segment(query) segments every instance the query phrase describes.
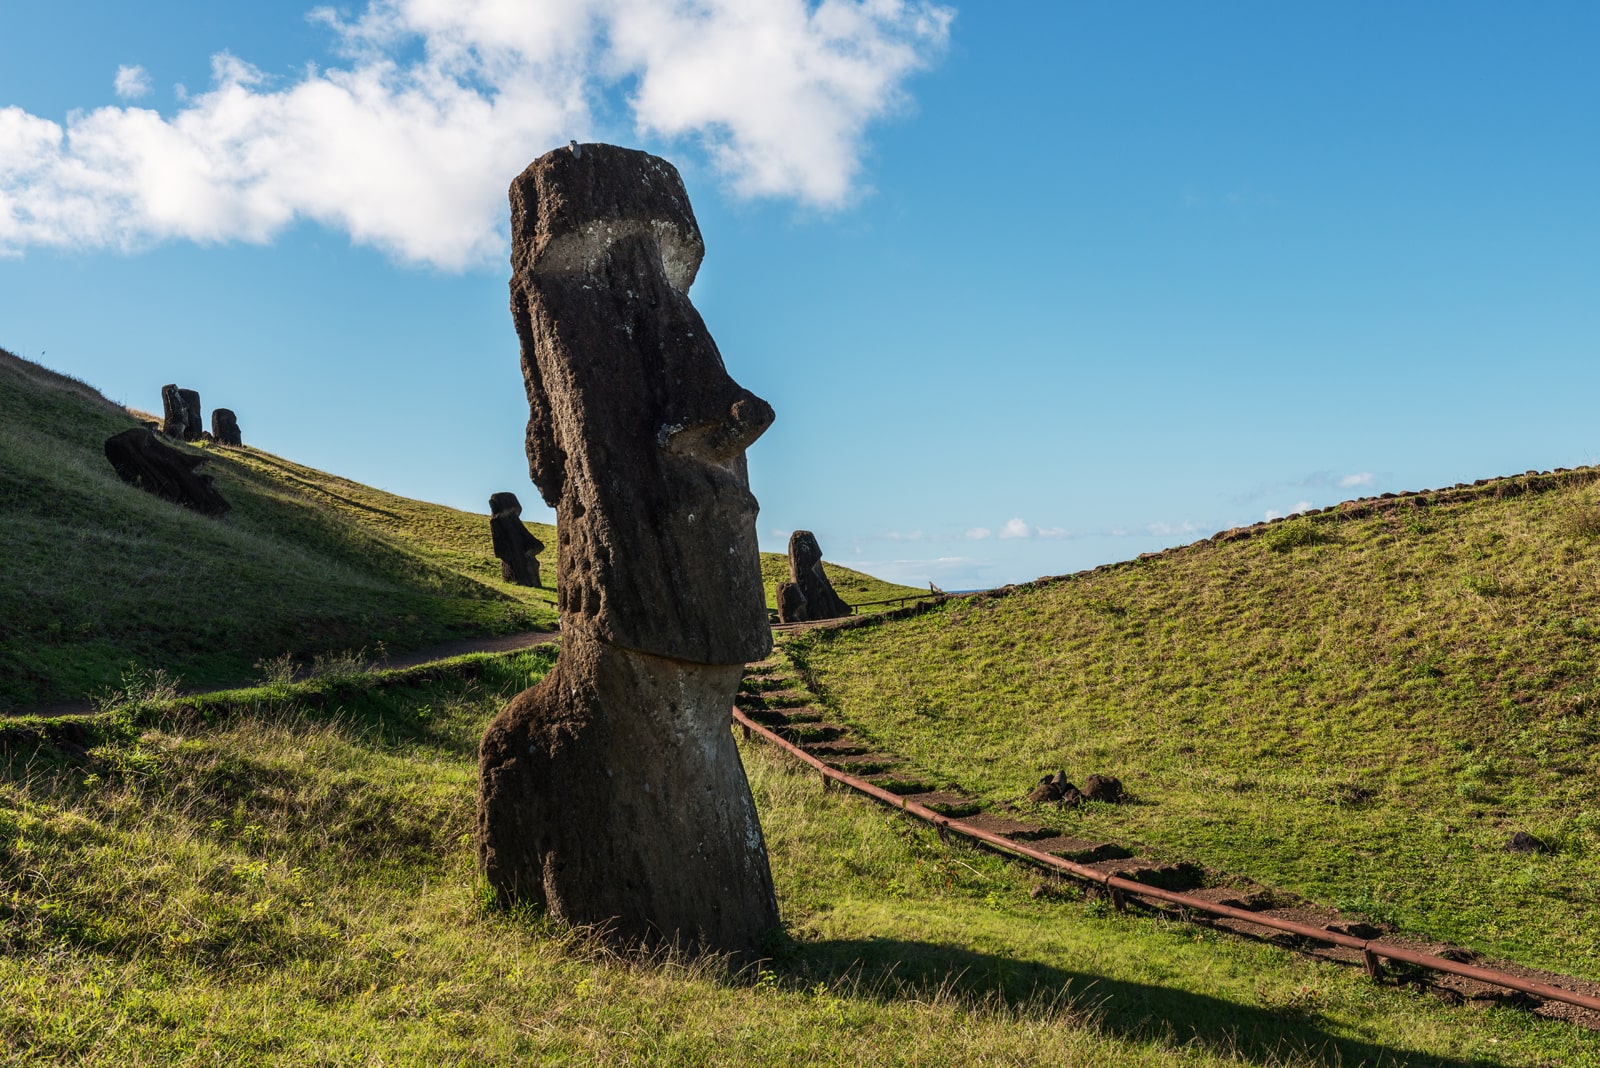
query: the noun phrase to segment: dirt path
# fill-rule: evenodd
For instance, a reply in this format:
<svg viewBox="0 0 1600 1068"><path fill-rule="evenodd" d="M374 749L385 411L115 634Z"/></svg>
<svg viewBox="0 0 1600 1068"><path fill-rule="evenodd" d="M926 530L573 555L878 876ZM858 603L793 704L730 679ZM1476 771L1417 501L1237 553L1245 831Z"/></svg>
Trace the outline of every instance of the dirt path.
<svg viewBox="0 0 1600 1068"><path fill-rule="evenodd" d="M388 657L372 665L372 670L377 671L404 669L471 653L500 653L516 651L548 642L559 641L559 633L552 631L529 631L500 636L455 640ZM93 703L86 698L73 701L59 702L34 707L0 710L0 718L28 716L51 717L86 714L95 711ZM255 684L258 679L242 680L232 686L201 688L184 688L179 691L184 696L196 696Z"/></svg>

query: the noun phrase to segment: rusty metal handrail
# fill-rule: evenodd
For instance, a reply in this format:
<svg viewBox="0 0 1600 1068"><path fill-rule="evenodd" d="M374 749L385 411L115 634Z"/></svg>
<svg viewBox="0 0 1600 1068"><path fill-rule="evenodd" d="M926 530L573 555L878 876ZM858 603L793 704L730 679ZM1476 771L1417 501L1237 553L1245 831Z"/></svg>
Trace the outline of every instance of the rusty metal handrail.
<svg viewBox="0 0 1600 1068"><path fill-rule="evenodd" d="M818 770L827 779L832 779L888 805L932 824L943 837L952 832L1079 878L1105 886L1110 892L1167 902L1188 909L1231 918L1361 952L1366 970L1376 978L1382 973L1377 960L1384 958L1461 976L1600 1013L1600 998L1487 968L1483 968L1373 939L1363 939L1154 887L1087 867L944 815L827 764L753 720L735 706L732 718L749 734L754 733Z"/></svg>

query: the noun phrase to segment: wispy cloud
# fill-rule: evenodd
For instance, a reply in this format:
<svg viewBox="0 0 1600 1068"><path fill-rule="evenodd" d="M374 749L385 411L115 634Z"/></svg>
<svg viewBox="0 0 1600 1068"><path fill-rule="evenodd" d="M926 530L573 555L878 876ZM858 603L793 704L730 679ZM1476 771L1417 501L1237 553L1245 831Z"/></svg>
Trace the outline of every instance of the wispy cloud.
<svg viewBox="0 0 1600 1068"><path fill-rule="evenodd" d="M1168 537L1193 533L1200 529L1197 523L1185 520L1179 523L1172 523L1160 521L1147 524L1144 529L1148 534L1159 537Z"/></svg>
<svg viewBox="0 0 1600 1068"><path fill-rule="evenodd" d="M1363 472L1343 475L1338 478L1337 485L1341 488L1350 488L1360 486L1369 486L1373 483L1374 475L1370 472Z"/></svg>
<svg viewBox="0 0 1600 1068"><path fill-rule="evenodd" d="M1035 530L1036 536L1041 539L1052 540L1065 539L1071 537L1071 531L1066 528L1058 527L1054 527L1044 528L1042 527Z"/></svg>
<svg viewBox="0 0 1600 1068"><path fill-rule="evenodd" d="M886 540L901 542L917 542L923 540L925 534L919 529L908 532L891 531L886 533L884 536Z"/></svg>
<svg viewBox="0 0 1600 1068"><path fill-rule="evenodd" d="M991 538L993 533L989 528L981 527L976 527L967 530L963 536L969 540L985 540Z"/></svg>
<svg viewBox="0 0 1600 1068"><path fill-rule="evenodd" d="M549 0L535 5L491 0L372 0L348 21L327 7L311 16L334 34L344 66L307 67L298 79L279 85L227 52L213 58L213 84L169 115L133 106L73 111L62 124L14 107L0 107L0 254L41 246L138 248L162 240L265 242L298 219L315 220L405 260L454 270L503 256L504 187L529 160L549 147L596 133L596 104L620 94L634 135L700 146L727 183L742 197L789 197L820 208L839 207L855 195L867 127L903 105L908 76L932 62L946 44L953 11L924 0L769 0ZM148 77L137 67L118 71L115 88L128 100L148 89Z"/></svg>
<svg viewBox="0 0 1600 1068"><path fill-rule="evenodd" d="M114 89L118 97L127 100L138 99L148 94L151 88L149 76L143 67L123 65L118 68L114 80Z"/></svg>

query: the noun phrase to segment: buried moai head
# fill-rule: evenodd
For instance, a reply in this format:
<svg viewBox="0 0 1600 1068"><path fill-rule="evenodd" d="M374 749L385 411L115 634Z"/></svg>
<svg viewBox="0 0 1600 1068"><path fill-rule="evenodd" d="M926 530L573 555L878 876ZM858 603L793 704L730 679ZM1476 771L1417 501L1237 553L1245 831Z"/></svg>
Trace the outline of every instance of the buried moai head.
<svg viewBox="0 0 1600 1068"><path fill-rule="evenodd" d="M763 656L771 648L754 527L757 503L749 491L744 451L774 420L771 406L735 383L687 294L705 250L681 179L672 164L640 151L595 144L551 152L533 162L511 186L513 244L512 313L522 345L522 365L531 414L526 438L531 474L544 499L558 511L558 593L563 622L612 645L675 659L711 664L739 664Z"/></svg>

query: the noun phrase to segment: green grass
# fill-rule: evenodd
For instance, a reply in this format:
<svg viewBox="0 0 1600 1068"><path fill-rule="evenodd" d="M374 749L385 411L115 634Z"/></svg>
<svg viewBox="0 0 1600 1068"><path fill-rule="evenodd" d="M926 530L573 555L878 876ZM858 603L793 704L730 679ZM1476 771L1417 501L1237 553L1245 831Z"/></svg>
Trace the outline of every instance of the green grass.
<svg viewBox="0 0 1600 1068"><path fill-rule="evenodd" d="M6 735L0 786L0 1064L637 1064L1236 1064L1578 1065L1599 1063L1593 1035L1509 1009L1467 1010L1276 949L1161 920L1120 915L1063 887L1035 897L1039 876L994 856L956 845L873 805L829 791L763 749L743 751L767 836L789 938L760 973L732 980L713 964L619 958L533 914L496 911L474 872L471 848L477 736L501 702L549 668L547 652L469 659L454 669L371 680L349 675L183 702L168 711L130 697L92 725L82 754Z"/></svg>
<svg viewBox="0 0 1600 1068"><path fill-rule="evenodd" d="M129 666L164 670L192 688L236 684L257 677L256 663L286 654L303 661L342 650L403 652L446 640L552 627L557 537L549 525L528 524L546 548L539 562L548 590L529 590L503 581L489 541L488 517L396 496L247 447L178 446L210 458L204 468L233 509L224 522L198 515L121 483L103 453L103 441L138 421L92 388L0 351L0 644L0 709L76 699L114 685ZM846 598L890 587L857 573L831 568ZM781 567L782 557L769 555L763 564Z"/></svg>
<svg viewBox="0 0 1600 1068"><path fill-rule="evenodd" d="M917 618L865 630L807 633L786 642L837 717L937 781L954 781L992 801L1019 801L1044 772L1063 767L1076 783L1092 772L1117 775L1135 802L1049 815L1069 833L1137 843L1170 860L1184 859L1490 954L1594 978L1600 973L1600 588L1600 484L1576 478L1549 492L1516 494L1529 480L1509 480L1473 500L1422 507L1403 499L1384 514L1290 520L1242 540L1206 542L1123 566L1042 582L1006 597L962 599ZM1547 855L1514 854L1502 848L1515 830L1528 830L1556 848Z"/></svg>

